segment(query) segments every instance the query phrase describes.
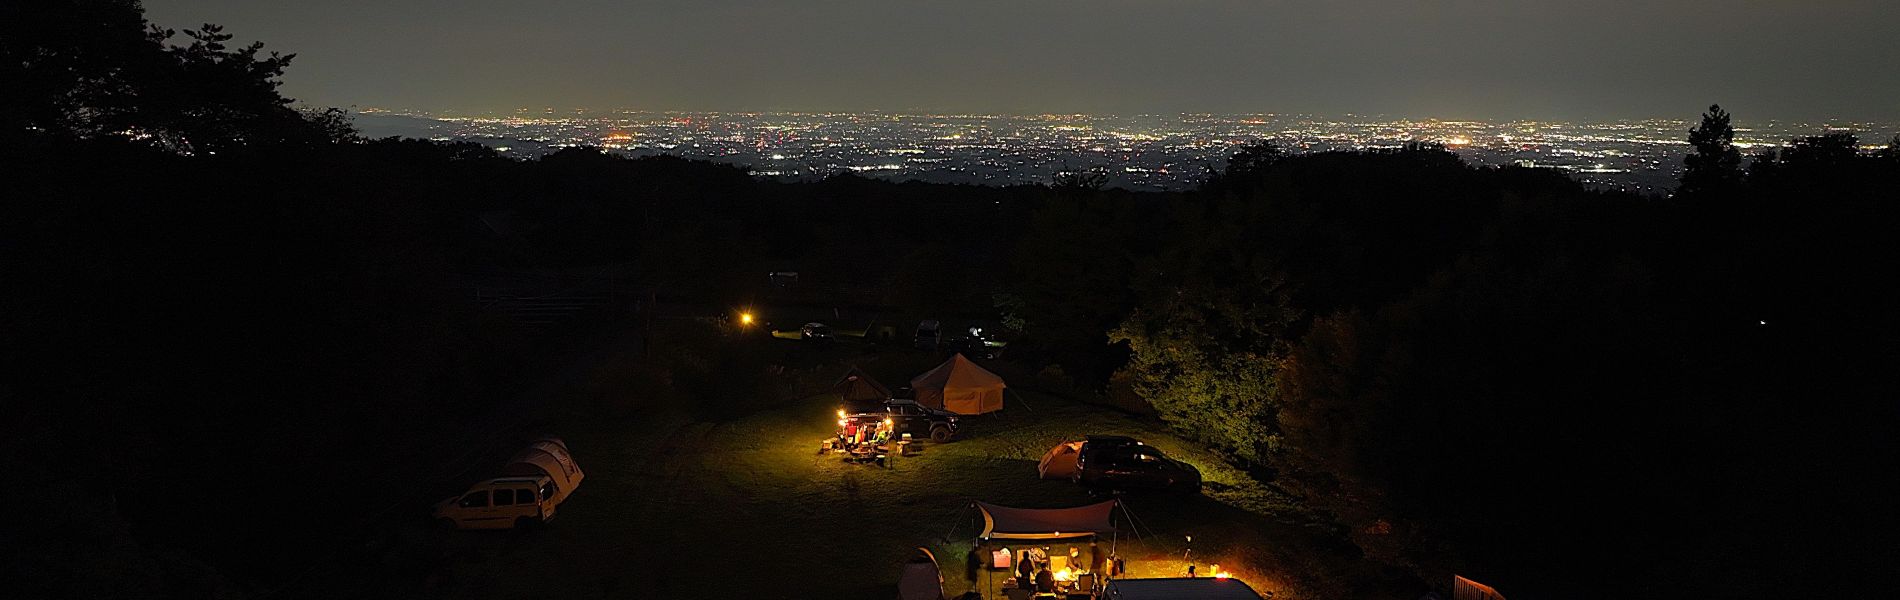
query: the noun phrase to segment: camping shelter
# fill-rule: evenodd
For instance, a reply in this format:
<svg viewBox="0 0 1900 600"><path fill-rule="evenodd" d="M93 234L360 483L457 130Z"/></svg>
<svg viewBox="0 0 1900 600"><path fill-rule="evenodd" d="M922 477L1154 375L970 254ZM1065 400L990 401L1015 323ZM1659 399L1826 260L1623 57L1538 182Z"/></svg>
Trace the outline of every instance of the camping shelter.
<svg viewBox="0 0 1900 600"><path fill-rule="evenodd" d="M1003 409L1003 392L1007 386L1002 378L979 366L959 353L932 370L912 379L911 384L919 404L962 414L980 414Z"/></svg>
<svg viewBox="0 0 1900 600"><path fill-rule="evenodd" d="M979 537L991 539L1054 539L1091 536L1098 533L1107 533L1116 531L1111 519L1113 512L1119 504L1115 499L1079 507L1050 509L1031 509L1007 507L981 502L975 503L984 518L984 528Z"/></svg>
<svg viewBox="0 0 1900 600"><path fill-rule="evenodd" d="M1452 596L1453 600L1505 600L1503 596L1493 588L1484 584L1454 574L1453 592Z"/></svg>
<svg viewBox="0 0 1900 600"><path fill-rule="evenodd" d="M1115 579L1106 584L1102 597L1111 600L1262 600L1262 596L1247 584L1237 579L1226 577L1191 578Z"/></svg>
<svg viewBox="0 0 1900 600"><path fill-rule="evenodd" d="M1041 479L1069 479L1077 474L1079 451L1084 442L1076 441L1068 441L1051 448L1041 459L1038 466L1039 475Z"/></svg>
<svg viewBox="0 0 1900 600"><path fill-rule="evenodd" d="M856 404L879 403L892 397L888 388L854 366L837 382L832 387L832 391L841 395L843 402L850 404Z"/></svg>
<svg viewBox="0 0 1900 600"><path fill-rule="evenodd" d="M942 576L933 554L926 548L918 547L912 554L911 558L902 564L898 584L899 600L942 600L944 596Z"/></svg>
<svg viewBox="0 0 1900 600"><path fill-rule="evenodd" d="M572 457L562 439L549 437L537 440L511 458L502 471L505 476L527 476L546 475L554 481L556 503L563 501L582 481L584 474Z"/></svg>

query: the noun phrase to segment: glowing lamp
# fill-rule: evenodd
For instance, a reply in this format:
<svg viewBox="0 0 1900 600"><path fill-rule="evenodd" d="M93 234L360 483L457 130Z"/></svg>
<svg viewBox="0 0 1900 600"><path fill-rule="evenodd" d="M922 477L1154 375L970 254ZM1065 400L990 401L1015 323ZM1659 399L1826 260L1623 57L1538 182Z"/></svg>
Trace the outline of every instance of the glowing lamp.
<svg viewBox="0 0 1900 600"><path fill-rule="evenodd" d="M743 312L740 316L740 320L743 325L749 325L753 323L754 317L751 313L747 312Z"/></svg>
<svg viewBox="0 0 1900 600"><path fill-rule="evenodd" d="M837 412L839 418L842 419L846 417L846 411L841 408Z"/></svg>

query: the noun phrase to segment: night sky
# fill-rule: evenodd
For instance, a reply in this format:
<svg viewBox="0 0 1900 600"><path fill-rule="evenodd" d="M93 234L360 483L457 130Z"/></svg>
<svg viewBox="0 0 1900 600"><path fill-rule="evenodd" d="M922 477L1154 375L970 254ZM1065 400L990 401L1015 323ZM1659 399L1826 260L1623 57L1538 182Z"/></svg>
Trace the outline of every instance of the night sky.
<svg viewBox="0 0 1900 600"><path fill-rule="evenodd" d="M242 41L263 40L268 48L298 54L284 91L315 105L498 113L524 107L672 110L893 110L1024 113L1288 112L1491 119L1691 118L1711 102L1721 102L1743 119L1900 118L1900 9L1883 0L1546 2L1379 0L1338 1L1194 0L683 0L671 2L498 0L284 2L251 0L150 0L145 4L151 21L174 29L219 22Z"/></svg>

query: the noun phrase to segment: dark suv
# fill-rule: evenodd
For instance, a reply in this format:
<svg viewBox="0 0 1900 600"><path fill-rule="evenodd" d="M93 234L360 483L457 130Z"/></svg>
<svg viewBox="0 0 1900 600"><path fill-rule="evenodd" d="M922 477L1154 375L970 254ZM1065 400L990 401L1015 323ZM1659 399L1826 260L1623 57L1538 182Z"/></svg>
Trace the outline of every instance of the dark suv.
<svg viewBox="0 0 1900 600"><path fill-rule="evenodd" d="M893 435L900 436L905 433L910 433L914 439L928 438L935 443L949 442L960 430L959 416L948 411L922 406L913 400L893 399L884 403L881 413L886 418L891 419ZM863 412L852 416L857 417L879 414L875 412Z"/></svg>
<svg viewBox="0 0 1900 600"><path fill-rule="evenodd" d="M1167 489L1198 493L1201 485L1201 473L1192 465L1166 457L1161 450L1125 436L1089 436L1078 452L1075 482L1091 488L1113 490L1138 489Z"/></svg>

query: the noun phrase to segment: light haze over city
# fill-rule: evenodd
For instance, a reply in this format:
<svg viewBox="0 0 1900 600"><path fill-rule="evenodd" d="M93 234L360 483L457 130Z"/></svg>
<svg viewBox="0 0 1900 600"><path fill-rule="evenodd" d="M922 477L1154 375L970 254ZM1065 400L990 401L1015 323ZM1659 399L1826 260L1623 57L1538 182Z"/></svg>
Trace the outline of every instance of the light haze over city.
<svg viewBox="0 0 1900 600"><path fill-rule="evenodd" d="M1890 120L1900 116L1900 24L1890 3L1870 0L1699 2L1422 2L1379 0L1344 2L1058 0L1042 1L887 1L505 2L501 1L276 3L239 0L156 0L145 3L152 21L174 29L221 23L241 41L266 40L267 49L298 54L285 93L311 105L504 115L523 108L708 111L890 111L1029 114L1251 113L1372 114L1407 118L1589 120L1692 117L1719 101L1742 121L1839 119Z"/></svg>

